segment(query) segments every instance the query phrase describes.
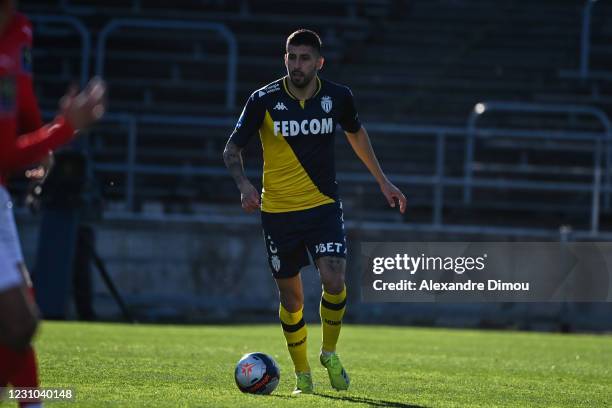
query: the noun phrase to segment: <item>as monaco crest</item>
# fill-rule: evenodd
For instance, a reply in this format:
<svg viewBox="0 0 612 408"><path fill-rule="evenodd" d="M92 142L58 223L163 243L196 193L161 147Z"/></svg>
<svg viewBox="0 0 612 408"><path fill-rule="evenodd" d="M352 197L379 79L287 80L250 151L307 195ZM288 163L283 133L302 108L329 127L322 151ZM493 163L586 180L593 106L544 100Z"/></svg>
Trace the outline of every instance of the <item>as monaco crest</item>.
<svg viewBox="0 0 612 408"><path fill-rule="evenodd" d="M321 99L321 106L323 110L327 113L328 113L331 111L332 107L332 102L331 97L327 96L323 96Z"/></svg>

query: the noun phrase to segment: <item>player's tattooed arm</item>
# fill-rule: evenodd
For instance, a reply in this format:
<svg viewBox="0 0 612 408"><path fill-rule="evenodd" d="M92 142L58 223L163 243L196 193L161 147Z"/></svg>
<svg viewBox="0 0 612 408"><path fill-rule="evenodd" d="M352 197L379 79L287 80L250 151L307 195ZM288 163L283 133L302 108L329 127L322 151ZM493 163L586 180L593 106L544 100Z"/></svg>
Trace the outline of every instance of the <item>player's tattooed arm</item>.
<svg viewBox="0 0 612 408"><path fill-rule="evenodd" d="M223 157L225 164L236 183L238 187L243 183L248 181L244 172L241 150L234 142L228 141L226 145L223 153Z"/></svg>
<svg viewBox="0 0 612 408"><path fill-rule="evenodd" d="M259 193L255 187L250 182L247 178L244 172L243 162L241 154L241 150L235 143L228 141L224 150L223 155L225 164L236 183L241 193L241 204L243 209L247 212L252 212L260 207L260 198Z"/></svg>

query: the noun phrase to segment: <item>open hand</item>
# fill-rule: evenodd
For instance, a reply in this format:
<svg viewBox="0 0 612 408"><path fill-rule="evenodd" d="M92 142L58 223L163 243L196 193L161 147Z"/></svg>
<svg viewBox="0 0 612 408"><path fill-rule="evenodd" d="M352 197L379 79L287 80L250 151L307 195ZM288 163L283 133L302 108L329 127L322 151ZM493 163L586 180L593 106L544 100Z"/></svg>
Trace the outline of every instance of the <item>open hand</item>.
<svg viewBox="0 0 612 408"><path fill-rule="evenodd" d="M82 129L92 124L103 116L106 109L106 103L105 99L106 93L106 84L98 77L91 79L83 91L79 92L77 86L71 86L60 102L60 112L73 127L76 131Z"/></svg>

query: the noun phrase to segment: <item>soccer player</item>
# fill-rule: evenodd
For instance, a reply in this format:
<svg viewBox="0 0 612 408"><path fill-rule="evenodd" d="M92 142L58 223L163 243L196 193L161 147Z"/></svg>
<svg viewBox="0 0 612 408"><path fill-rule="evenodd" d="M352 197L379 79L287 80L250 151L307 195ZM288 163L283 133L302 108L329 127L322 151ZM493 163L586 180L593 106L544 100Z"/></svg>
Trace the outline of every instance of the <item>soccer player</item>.
<svg viewBox="0 0 612 408"><path fill-rule="evenodd" d="M16 13L13 0L0 0L0 387L5 387L9 383L16 387L38 387L38 379L35 353L31 341L38 325L38 312L32 297L29 276L24 263L13 215L11 201L5 186L10 174L32 164L45 160L53 149L72 140L77 131L86 127L101 117L105 109L105 85L99 80L92 80L81 94L74 87L61 100L59 114L52 122L44 126L33 90L30 66L30 50L32 42L31 24L23 15ZM20 401L20 407L41 407L40 401Z"/></svg>
<svg viewBox="0 0 612 408"><path fill-rule="evenodd" d="M314 260L322 282L323 290L320 305L323 338L319 360L327 370L332 387L339 391L348 389L350 380L335 351L346 303L345 275L347 246L343 218L342 204L338 196L334 158L334 134L337 123L342 127L353 149L377 181L383 194L391 207L397 207L403 213L406 207L406 197L385 176L373 151L367 132L360 122L350 88L319 78L318 73L324 65L320 37L313 31L302 29L293 33L287 38L284 59L287 75L257 90L249 97L235 128L228 141L223 154L224 160L240 191L242 207L248 213L260 208L264 238L270 267L278 287L280 300L279 316L289 352L295 367L296 383L294 394L313 393L311 370L307 357L307 330L303 317L303 293L300 269L309 264L308 252ZM263 149L263 188L261 196L244 174L241 152L251 137L258 131Z"/></svg>

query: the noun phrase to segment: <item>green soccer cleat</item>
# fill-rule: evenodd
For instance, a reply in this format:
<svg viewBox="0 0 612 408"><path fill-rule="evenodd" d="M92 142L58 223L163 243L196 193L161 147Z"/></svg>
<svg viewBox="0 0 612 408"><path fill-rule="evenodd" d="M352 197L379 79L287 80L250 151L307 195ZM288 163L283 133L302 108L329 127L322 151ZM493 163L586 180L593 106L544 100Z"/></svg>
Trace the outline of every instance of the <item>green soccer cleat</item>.
<svg viewBox="0 0 612 408"><path fill-rule="evenodd" d="M312 377L310 372L301 372L296 374L296 386L292 394L293 395L308 394L312 394L314 386L313 385Z"/></svg>
<svg viewBox="0 0 612 408"><path fill-rule="evenodd" d="M320 358L320 362L327 370L331 385L335 389L339 391L342 390L347 390L349 387L350 379L346 371L343 367L337 354L334 352L332 353L321 353Z"/></svg>

